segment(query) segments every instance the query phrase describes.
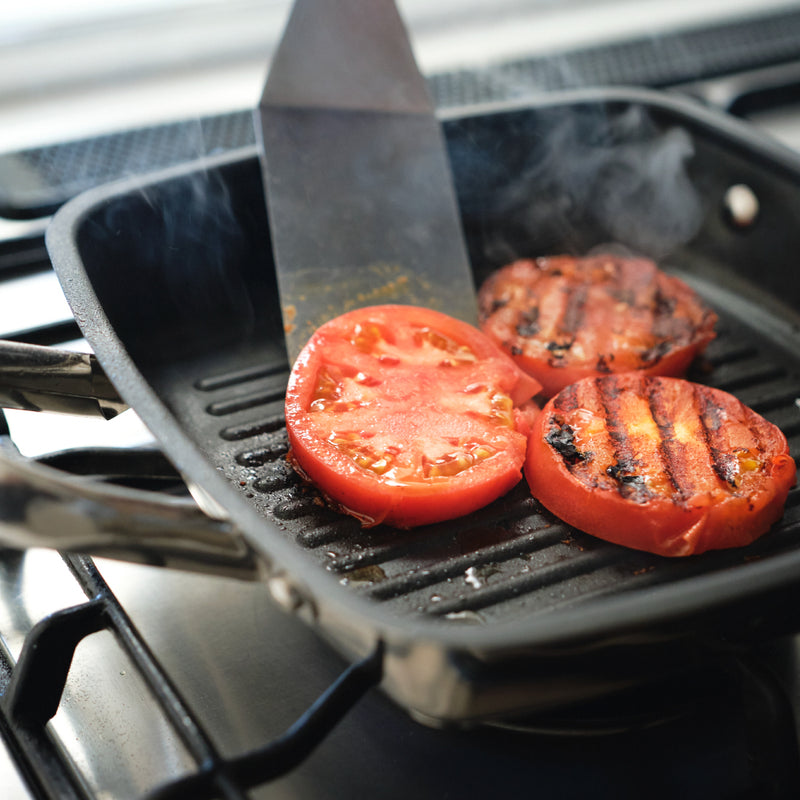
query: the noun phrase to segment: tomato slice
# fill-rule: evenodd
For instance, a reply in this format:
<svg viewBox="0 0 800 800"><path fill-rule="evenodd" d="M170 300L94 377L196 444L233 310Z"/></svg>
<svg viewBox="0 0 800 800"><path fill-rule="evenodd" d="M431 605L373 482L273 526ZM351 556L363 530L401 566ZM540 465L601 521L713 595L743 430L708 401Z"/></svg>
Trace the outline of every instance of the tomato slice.
<svg viewBox="0 0 800 800"><path fill-rule="evenodd" d="M679 278L666 274L648 259L602 255L580 258L565 256L519 260L495 272L479 290L480 327L527 372L541 382L545 395L550 397L566 386L585 377L635 370L654 375L683 376L692 361L714 337L715 314L703 304L694 291Z"/></svg>
<svg viewBox="0 0 800 800"><path fill-rule="evenodd" d="M788 492L796 481L796 468L783 433L733 396L719 390L680 379L630 373L583 380L564 389L547 403L533 424L524 471L533 496L555 515L582 531L616 543L666 556L682 556L749 544L764 533L781 517Z"/></svg>
<svg viewBox="0 0 800 800"><path fill-rule="evenodd" d="M511 489L521 478L527 437L536 409L529 400L541 388L476 328L438 312L418 307L389 305L364 308L347 313L320 327L300 354L291 373L286 396L286 417L292 464L338 508L359 518L366 527L380 523L406 528L454 518L480 508Z"/></svg>

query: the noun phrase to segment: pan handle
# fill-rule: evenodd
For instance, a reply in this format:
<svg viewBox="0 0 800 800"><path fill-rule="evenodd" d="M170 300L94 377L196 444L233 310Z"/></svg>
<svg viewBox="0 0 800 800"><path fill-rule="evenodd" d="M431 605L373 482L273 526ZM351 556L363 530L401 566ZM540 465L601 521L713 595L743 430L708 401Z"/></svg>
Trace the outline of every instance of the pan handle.
<svg viewBox="0 0 800 800"><path fill-rule="evenodd" d="M104 483L71 474L22 457L7 437L0 439L0 546L16 549L43 547L95 556L104 556L132 562L225 575L254 580L264 577L268 570L264 559L256 554L229 520L209 517L193 499Z"/></svg>
<svg viewBox="0 0 800 800"><path fill-rule="evenodd" d="M129 407L119 396L94 355L63 350L51 347L4 340L0 340L0 407L5 408L101 416L109 420Z"/></svg>

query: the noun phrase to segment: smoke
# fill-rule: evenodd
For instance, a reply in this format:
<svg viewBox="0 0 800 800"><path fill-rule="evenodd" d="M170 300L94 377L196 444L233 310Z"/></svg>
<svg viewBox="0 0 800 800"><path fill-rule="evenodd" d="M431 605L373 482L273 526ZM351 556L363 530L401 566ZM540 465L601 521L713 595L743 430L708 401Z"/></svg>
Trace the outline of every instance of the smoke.
<svg viewBox="0 0 800 800"><path fill-rule="evenodd" d="M448 143L471 256L478 282L488 270L519 257L558 253L582 255L608 242L659 261L694 237L702 221L702 202L690 175L694 146L688 131L639 103L590 101L499 112L457 121L447 129ZM187 346L198 339L250 339L267 328L279 339L282 334L260 174L256 164L227 162L223 169L196 162L190 172L127 192L124 199L106 205L102 236L112 241L110 251L125 258L109 268L104 258L96 268L111 295L120 300L115 313L137 332L150 323L154 331L169 331L175 347ZM157 354L159 341L139 338ZM197 151L203 156L202 131L198 129Z"/></svg>
<svg viewBox="0 0 800 800"><path fill-rule="evenodd" d="M250 184L243 182L249 194L238 198L229 167L208 160L200 122L185 131L193 139L184 143L184 150L193 156L185 164L165 171L132 177L109 202L98 208L86 228L93 238L92 250L87 252L94 281L109 300L109 315L150 359L160 358L162 349L191 349L193 341L217 341L251 337L258 315L251 292L252 273L268 267L262 263L269 251L257 236L248 236L249 230L266 230L266 221L253 221L254 216L265 216L257 172ZM99 256L106 247L114 259Z"/></svg>
<svg viewBox="0 0 800 800"><path fill-rule="evenodd" d="M683 129L672 127L648 141L625 144L605 150L601 148L589 154L586 160L587 192L583 198L577 186L576 199L591 203L592 214L600 225L609 232L610 238L659 257L689 240L697 232L701 219L701 203L686 170L687 163L694 151L689 134Z"/></svg>
<svg viewBox="0 0 800 800"><path fill-rule="evenodd" d="M503 225L486 243L486 256L496 264L518 257L557 251L581 255L602 242L613 242L658 260L693 238L702 221L702 201L688 171L695 147L689 134L683 127L658 125L646 108L636 105L615 108L599 102L581 105L546 108L536 112L526 128L514 130L514 147L525 149L525 155L513 171L505 176L506 185L499 190L493 212Z"/></svg>
<svg viewBox="0 0 800 800"><path fill-rule="evenodd" d="M246 319L251 322L254 312L249 303L237 262L237 255L241 248L242 226L236 215L230 188L219 170L208 166L207 159L215 154L209 150L202 123L198 122L186 129L184 147L194 155L195 168L173 184L166 184L156 198L161 219L162 243L165 249L162 260L166 267L164 288L178 314L188 320L206 317L209 322L236 315L240 324Z"/></svg>
<svg viewBox="0 0 800 800"><path fill-rule="evenodd" d="M239 325L245 322L251 323L255 312L248 298L239 255L242 249L243 223L237 218L230 188L218 170L208 169L200 162L196 171L186 176L171 190L167 188L161 207L166 265L166 288L176 309L189 318L236 317Z"/></svg>

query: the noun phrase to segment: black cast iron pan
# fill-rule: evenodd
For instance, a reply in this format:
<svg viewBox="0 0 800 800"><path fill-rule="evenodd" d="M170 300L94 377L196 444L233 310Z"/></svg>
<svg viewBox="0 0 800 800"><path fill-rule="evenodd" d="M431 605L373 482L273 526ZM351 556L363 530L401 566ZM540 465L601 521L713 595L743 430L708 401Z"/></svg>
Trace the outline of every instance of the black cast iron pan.
<svg viewBox="0 0 800 800"><path fill-rule="evenodd" d="M501 500L471 516L419 530L361 529L355 521L329 510L287 465L282 406L287 369L257 153L249 150L88 192L59 211L47 235L48 250L77 320L111 381L154 433L170 459L220 521L212 534L197 534L206 564L242 563L265 576L278 599L310 620L339 650L354 658L383 646L383 686L390 696L421 719L464 722L545 709L615 691L691 665L752 642L800 629L797 593L800 565L798 491L790 493L784 518L767 536L749 548L673 561L617 547L572 530L539 508L522 483ZM800 160L741 124L681 99L643 91L614 89L550 96L530 105L480 107L446 115L443 121L475 283L513 257L620 247L651 256L692 283L720 315L719 336L691 377L731 391L784 430L796 457L800 450L800 283L794 278L800 242ZM130 555L157 563L197 548L181 538L181 524L161 527L145 514ZM17 519L5 523L6 533L36 526L35 503L23 503L19 479L6 469L5 497L16 496ZM95 525L82 542L62 544L95 552L118 548L115 523ZM734 185L759 204L744 216L727 200ZM100 527L107 539L91 539Z"/></svg>

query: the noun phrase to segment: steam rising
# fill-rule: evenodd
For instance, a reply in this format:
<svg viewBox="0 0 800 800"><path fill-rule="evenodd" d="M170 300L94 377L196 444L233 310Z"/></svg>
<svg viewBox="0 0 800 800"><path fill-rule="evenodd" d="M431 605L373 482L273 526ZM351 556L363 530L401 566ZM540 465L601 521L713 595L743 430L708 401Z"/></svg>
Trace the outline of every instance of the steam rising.
<svg viewBox="0 0 800 800"><path fill-rule="evenodd" d="M236 318L239 325L251 326L255 315L240 267L243 233L241 220L237 216L230 189L217 170L202 168L182 180L179 198L163 205L161 212L164 223L166 248L179 257L169 259L168 290L176 308L191 319L204 314L212 319L220 316Z"/></svg>
<svg viewBox="0 0 800 800"><path fill-rule="evenodd" d="M611 114L602 103L583 106L548 109L532 131L530 153L517 179L512 179L500 198L500 212L518 231L509 238L497 237L491 246L490 259L500 261L533 254L530 247L544 252L556 250L579 255L607 241L658 259L693 238L702 221L701 202L687 169L695 148L688 132L680 127L660 129L644 108L635 105Z"/></svg>
<svg viewBox="0 0 800 800"><path fill-rule="evenodd" d="M186 153L185 164L130 178L83 223L81 237L85 237L87 273L110 321L131 355L143 363L162 362L206 348L210 353L233 342L250 342L266 327L279 332L268 289L270 257L263 199L257 170L233 153L210 159L206 151L201 121L195 126L186 126L182 152Z"/></svg>
<svg viewBox="0 0 800 800"><path fill-rule="evenodd" d="M242 222L250 213L232 193L229 183L209 158L202 125L199 120L195 125L186 125L182 132L181 153L186 157L186 164L158 173L157 183L151 187L149 174L132 176L129 189L118 200L105 208L101 226L104 232L95 235L116 239L116 247L126 260L115 266L116 281L123 285L130 299L129 310L121 305L119 313L133 320L135 307L142 326L152 320L153 330L169 332L176 346L194 331L209 337L246 336L253 330L256 315L249 289L247 271L253 265L244 252L253 245L245 240Z"/></svg>
<svg viewBox="0 0 800 800"><path fill-rule="evenodd" d="M689 173L694 149L690 134L675 123L667 126L639 103L590 101L517 110L465 119L450 136L451 157L470 253L477 274L519 257L561 253L582 255L609 244L660 260L694 237L702 222L702 203ZM259 170L232 155L224 157L224 168L213 162L196 161L150 188L147 184L105 207L96 237L113 241L112 252L124 254L124 261L98 273L93 279L110 285L109 292L122 298L114 316L119 325L138 331L152 328L153 340L137 332L136 340L147 357L159 357L165 341L182 350L198 341L249 341L266 336L279 342L283 335ZM195 146L198 157L205 156L202 129L198 123Z"/></svg>

